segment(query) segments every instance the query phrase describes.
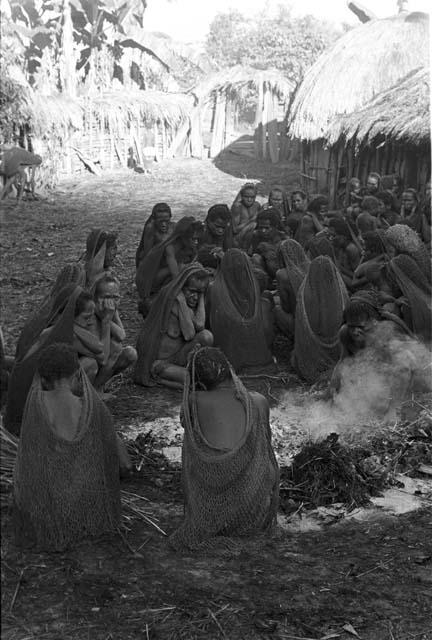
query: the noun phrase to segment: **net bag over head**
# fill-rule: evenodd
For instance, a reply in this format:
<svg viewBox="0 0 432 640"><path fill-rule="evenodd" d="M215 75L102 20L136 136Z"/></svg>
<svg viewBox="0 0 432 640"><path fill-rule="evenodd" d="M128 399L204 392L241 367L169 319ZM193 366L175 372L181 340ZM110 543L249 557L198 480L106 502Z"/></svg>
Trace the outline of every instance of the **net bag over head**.
<svg viewBox="0 0 432 640"><path fill-rule="evenodd" d="M120 520L119 464L113 418L82 371L83 404L77 434L74 440L68 441L58 436L51 428L43 398L43 392L39 375L35 376L25 407L14 475L14 517L17 542L22 544L33 543L40 549L59 551L73 545L82 538L96 536L116 528Z"/></svg>
<svg viewBox="0 0 432 640"><path fill-rule="evenodd" d="M279 484L279 469L271 444L271 434L267 413L254 400L254 395L248 392L231 368L231 375L237 397L243 405L246 416L246 431L239 443L229 451L217 449L208 444L201 432L196 405L194 364L192 359L188 368L188 375L185 382L181 414L184 436L182 454L182 480L185 497L184 522L172 535L170 541L173 547L179 549L185 548L194 549L216 545L218 541L234 536L245 536L269 529L274 525L278 506Z"/></svg>
<svg viewBox="0 0 432 640"><path fill-rule="evenodd" d="M266 342L259 287L253 272L248 256L242 251L238 249L230 249L224 255L214 281L209 292L210 308L210 328L213 334L215 345L220 347L236 371L244 366L263 365L272 362L272 355Z"/></svg>
<svg viewBox="0 0 432 640"><path fill-rule="evenodd" d="M31 347L21 359L16 361L11 374L9 384L5 418L5 427L9 432L19 435L25 402L37 367L37 363L41 350L50 344L57 342L61 342L69 344L73 344L73 330L76 301L83 288L71 284L61 290L53 303L50 315L47 319L44 329L52 325L52 331L41 339L35 341Z"/></svg>
<svg viewBox="0 0 432 640"><path fill-rule="evenodd" d="M336 267L329 257L321 256L312 260L305 278L298 291L297 297L295 323L294 363L301 376L311 383L315 382L321 374L334 366L339 358L340 352L338 333L343 320L343 311L349 299L345 285Z"/></svg>

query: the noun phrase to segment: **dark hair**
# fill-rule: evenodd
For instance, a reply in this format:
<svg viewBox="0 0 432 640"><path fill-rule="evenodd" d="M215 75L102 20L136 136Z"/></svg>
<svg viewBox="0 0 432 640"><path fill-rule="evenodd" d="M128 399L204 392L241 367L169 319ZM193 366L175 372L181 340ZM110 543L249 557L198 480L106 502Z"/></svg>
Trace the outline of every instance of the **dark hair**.
<svg viewBox="0 0 432 640"><path fill-rule="evenodd" d="M351 240L352 238L350 230L348 225L343 219L335 217L331 217L328 223L328 227L334 229L337 235L343 236L347 239Z"/></svg>
<svg viewBox="0 0 432 640"><path fill-rule="evenodd" d="M320 211L320 207L324 205L328 206L329 203L328 198L322 195L320 195L316 197L309 203L308 208L308 210L313 213L318 214Z"/></svg>
<svg viewBox="0 0 432 640"><path fill-rule="evenodd" d="M361 207L363 210L368 212L375 211L379 208L379 201L377 197L373 196L366 196L362 199L361 203Z"/></svg>
<svg viewBox="0 0 432 640"><path fill-rule="evenodd" d="M371 231L375 230L376 224L376 218L372 216L369 212L362 212L357 216L356 221L356 225L358 230L363 233L366 231Z"/></svg>
<svg viewBox="0 0 432 640"><path fill-rule="evenodd" d="M259 211L256 217L256 225L257 227L259 222L268 221L272 227L276 228L280 227L281 223L281 217L280 212L276 209L272 207L269 207L260 211Z"/></svg>
<svg viewBox="0 0 432 640"><path fill-rule="evenodd" d="M160 213L165 212L170 214L170 217L172 214L171 209L169 205L165 202L161 202L154 205L152 209L152 214L150 215L154 216L158 213Z"/></svg>
<svg viewBox="0 0 432 640"><path fill-rule="evenodd" d="M254 191L256 197L257 193L257 186L255 183L249 182L247 183L246 183L241 187L240 192L243 196L244 191L248 190L250 189Z"/></svg>
<svg viewBox="0 0 432 640"><path fill-rule="evenodd" d="M377 199L381 201L386 205L394 206L394 198L393 194L389 191L385 190L380 192L376 194L376 199Z"/></svg>
<svg viewBox="0 0 432 640"><path fill-rule="evenodd" d="M106 235L106 246L107 248L112 246L117 242L118 234L114 232L108 232Z"/></svg>
<svg viewBox="0 0 432 640"><path fill-rule="evenodd" d="M90 292L86 291L82 291L79 295L76 301L74 317L76 317L84 311L86 306L87 306L88 302L93 301L93 297Z"/></svg>
<svg viewBox="0 0 432 640"><path fill-rule="evenodd" d="M417 203L419 202L419 198L417 190L413 188L407 188L402 190L402 196L404 193L408 193L414 196L415 199Z"/></svg>
<svg viewBox="0 0 432 640"><path fill-rule="evenodd" d="M73 347L65 343L53 343L42 350L38 359L37 369L40 376L49 383L72 376L80 367L77 353Z"/></svg>
<svg viewBox="0 0 432 640"><path fill-rule="evenodd" d="M193 236L195 232L203 233L203 227L202 223L191 216L185 216L177 222L175 227L174 234L178 236L189 237Z"/></svg>
<svg viewBox="0 0 432 640"><path fill-rule="evenodd" d="M215 222L216 220L220 219L227 222L231 220L231 214L229 208L226 204L215 204L209 208L207 215L207 219L211 222Z"/></svg>
<svg viewBox="0 0 432 640"><path fill-rule="evenodd" d="M299 189L295 190L294 190L291 195L291 199L295 196L293 195L299 194L303 200L305 200L307 199L307 195L306 194L303 190Z"/></svg>
<svg viewBox="0 0 432 640"><path fill-rule="evenodd" d="M365 301L359 300L351 300L347 305L344 310L343 315L343 321L348 324L355 323L360 317L365 316L369 319L371 318L375 319L379 319L379 314L378 310L371 305Z"/></svg>
<svg viewBox="0 0 432 640"><path fill-rule="evenodd" d="M94 290L94 295L96 298L100 290L100 287L106 284L114 284L119 287L119 284L118 279L108 273L107 273L104 277L97 281L97 283Z"/></svg>
<svg viewBox="0 0 432 640"><path fill-rule="evenodd" d="M370 252L377 256L378 255L385 253L386 249L381 233L376 230L370 230L372 231L367 231L362 234L363 241L366 249Z"/></svg>
<svg viewBox="0 0 432 640"><path fill-rule="evenodd" d="M198 269L187 278L183 286L188 286L191 280L199 280L201 281L208 280L210 276L208 272L203 268L202 269Z"/></svg>
<svg viewBox="0 0 432 640"><path fill-rule="evenodd" d="M204 347L196 353L194 360L195 368L195 377L197 384L201 385L205 390L210 390L216 387L230 376L230 367L225 355L220 349L212 347Z"/></svg>

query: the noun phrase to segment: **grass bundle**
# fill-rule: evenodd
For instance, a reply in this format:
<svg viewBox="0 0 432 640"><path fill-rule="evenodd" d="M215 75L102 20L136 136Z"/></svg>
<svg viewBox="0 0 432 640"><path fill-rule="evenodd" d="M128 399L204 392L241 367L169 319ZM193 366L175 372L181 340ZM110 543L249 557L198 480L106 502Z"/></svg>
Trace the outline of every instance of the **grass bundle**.
<svg viewBox="0 0 432 640"><path fill-rule="evenodd" d="M1 506L6 506L9 502L10 494L12 490L13 482L13 470L17 453L18 445L18 439L7 431L1 423L0 428L0 502ZM125 528L129 530L133 521L139 520L154 528L161 534L167 535L159 526L156 519L148 506L148 501L145 497L123 490L121 492L122 514L122 523Z"/></svg>

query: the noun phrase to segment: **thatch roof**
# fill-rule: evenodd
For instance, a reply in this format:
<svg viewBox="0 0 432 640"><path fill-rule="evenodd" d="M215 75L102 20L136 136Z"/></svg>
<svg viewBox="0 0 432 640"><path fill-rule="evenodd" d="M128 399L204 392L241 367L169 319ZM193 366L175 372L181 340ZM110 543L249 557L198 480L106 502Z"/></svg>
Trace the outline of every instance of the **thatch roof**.
<svg viewBox="0 0 432 640"><path fill-rule="evenodd" d="M91 108L101 117L109 121L142 120L153 123L159 120L170 126L175 127L188 118L193 104L193 97L183 94L166 93L161 91L119 90L111 90L90 97L86 96L80 98L80 103L87 107L90 100Z"/></svg>
<svg viewBox="0 0 432 640"><path fill-rule="evenodd" d="M403 12L395 16L383 19L369 21L348 32L338 40L330 50L321 55L307 73L293 101L289 118L289 132L291 136L308 140L312 140L324 137L335 115L349 114L363 107L378 94L396 85L398 81L412 71L428 64L429 56L429 15L420 12L410 13Z"/></svg>
<svg viewBox="0 0 432 640"><path fill-rule="evenodd" d="M223 69L209 76L192 90L199 100L204 101L209 98L216 91L238 94L248 87L252 87L258 89L261 84L266 83L269 89L277 94L280 98L288 100L288 99L294 88L294 84L289 80L279 71L275 69L260 70L246 66L237 65L233 67Z"/></svg>
<svg viewBox="0 0 432 640"><path fill-rule="evenodd" d="M390 89L381 93L361 110L356 111L349 115L335 120L326 136L330 143L335 142L341 133L348 139L356 136L357 140L372 139L379 135L384 135L396 139L402 139L417 144L430 139L430 68L424 67L412 72Z"/></svg>

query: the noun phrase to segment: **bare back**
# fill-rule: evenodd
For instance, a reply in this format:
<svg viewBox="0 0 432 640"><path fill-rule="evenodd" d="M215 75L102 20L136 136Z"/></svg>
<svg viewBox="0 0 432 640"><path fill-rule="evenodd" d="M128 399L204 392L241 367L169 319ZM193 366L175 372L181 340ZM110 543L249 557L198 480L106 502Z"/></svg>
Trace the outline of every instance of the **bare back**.
<svg viewBox="0 0 432 640"><path fill-rule="evenodd" d="M230 388L219 388L212 391L197 391L196 396L197 411L201 431L204 437L210 445L216 448L224 450L231 450L243 437L246 430L246 415L245 408L241 402L236 398L234 389Z"/></svg>
<svg viewBox="0 0 432 640"><path fill-rule="evenodd" d="M62 392L50 391L43 391L43 401L47 414L49 424L54 433L59 437L69 441L73 440L77 434L82 407L82 400L68 391L60 391Z"/></svg>

